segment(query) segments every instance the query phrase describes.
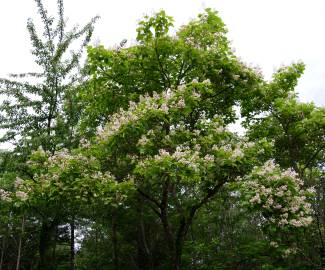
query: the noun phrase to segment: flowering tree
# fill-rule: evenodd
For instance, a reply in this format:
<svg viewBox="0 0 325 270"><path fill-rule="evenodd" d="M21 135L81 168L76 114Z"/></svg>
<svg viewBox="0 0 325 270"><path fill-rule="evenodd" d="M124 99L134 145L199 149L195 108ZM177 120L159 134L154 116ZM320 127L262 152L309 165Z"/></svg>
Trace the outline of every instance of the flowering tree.
<svg viewBox="0 0 325 270"><path fill-rule="evenodd" d="M180 269L183 244L197 211L214 197L226 183L234 182L249 173L253 165L259 164L259 159L266 155L262 148L267 151L270 146L264 141L256 143L248 142L240 138L228 131L220 117L216 115L210 118L206 117L203 102L209 103L209 97L202 100L202 96L209 92L212 84L208 81L200 82L194 81L187 85L183 85L175 89L151 96L140 97L140 101L136 103L131 102L128 109L114 114L104 129L99 132L96 147L102 158L109 159L108 169L118 175L119 181L133 181L137 191L147 202L152 210L160 220L168 246L172 269ZM197 117L192 117L194 111Z"/></svg>
<svg viewBox="0 0 325 270"><path fill-rule="evenodd" d="M23 207L30 212L34 212L34 214L43 220L43 226L50 228L54 228L58 221L63 222L74 222L75 216L80 213L80 209L84 208L88 203L106 205L110 203L116 203L116 193L122 193L127 187L129 182L124 182L118 185L113 176L108 173L101 173L100 164L94 157L85 155L81 153L71 153L67 149L63 149L53 155L40 149L35 151L28 162L33 178L23 180L19 178L15 181L15 187L16 191L10 195L10 193L4 193L8 200L14 201L16 206ZM44 258L40 262L40 267L46 267L51 260L51 252L41 246L40 251L40 258ZM71 245L72 252L74 253L74 241ZM74 263L74 255L72 255L71 263ZM122 200L121 195L117 201ZM74 235L71 235L71 239L74 239ZM70 234L75 234L72 230ZM50 237L46 241L51 241Z"/></svg>
<svg viewBox="0 0 325 270"><path fill-rule="evenodd" d="M42 0L35 0L41 21L41 33L38 32L38 27L31 18L27 22L27 27L32 47L32 53L35 58L35 62L39 68L39 72L28 72L20 74L12 74L9 79L0 78L0 94L7 97L1 100L0 109L0 126L3 132L0 142L10 142L14 148L7 153L13 161L11 165L4 168L5 172L13 173L25 179L30 177L26 163L31 152L41 146L52 154L63 145L70 148L78 144L75 135L73 124L77 114L73 103L72 105L73 96L71 92L77 80L81 78L80 69L80 60L84 49L89 43L98 17L95 17L82 27L75 26L71 29L67 29L63 0L57 0L57 18L52 17L44 6ZM39 234L49 234L45 230ZM74 50L70 50L73 43ZM46 225L41 228L46 229Z"/></svg>
<svg viewBox="0 0 325 270"><path fill-rule="evenodd" d="M287 89L293 89L297 82L299 75L303 69L303 65L299 64L291 68L281 68L279 72L274 75L274 80L270 85L266 91L262 93L259 100L251 100L257 110L249 117L247 122L249 127L248 136L252 139L259 139L264 138L274 141L274 160L283 168L290 168L298 175L294 176L300 179L300 186L304 189L310 188L315 190L312 200L309 200L312 209L311 214L313 218L314 222L306 229L308 237L305 241L292 241L300 248L295 248L297 256L301 255L306 249L313 250L317 255L319 262L314 265L325 265L325 246L323 229L325 224L324 201L324 180L324 141L324 108L318 107L311 103L302 103L297 100L296 94L292 92L286 97L280 95L275 99L269 99L270 89L274 89L273 92L279 92L283 94ZM254 113L268 110L266 117L259 117ZM300 225L299 221L296 225Z"/></svg>
<svg viewBox="0 0 325 270"><path fill-rule="evenodd" d="M294 233L298 229L307 227L313 222L312 214L313 212L309 200L315 196L315 188L303 189L304 183L292 169L283 170L270 159L261 167L254 168L252 172L248 175L243 183L244 187L243 192L247 198L242 201L247 204L251 209L256 211L262 215L261 224L264 230L271 238L270 245L277 249L282 244L280 251L283 252L282 256L288 256L290 253L295 252L295 248L290 245L293 243L292 239L280 239L284 232Z"/></svg>
<svg viewBox="0 0 325 270"><path fill-rule="evenodd" d="M303 205L301 211L304 215L300 218L287 212L290 223L303 227L311 223L311 211L304 197L304 186L296 184L295 177L285 177L275 164L273 175L278 177L272 182L267 182L271 173L260 178L256 177L257 171L263 171L263 167L252 170L254 166L262 166L274 153L274 145L265 141L262 136L251 136L249 140L237 136L228 131L226 125L235 119L234 106L241 105L241 114L247 118L247 126L258 121L258 116L269 111L280 98L287 101L305 67L300 63L279 70L269 84L263 80L259 70L247 66L234 55L225 36L226 30L222 22L215 12L208 10L196 19L180 29L174 38L168 35L173 20L162 12L141 21L138 30L138 45L124 49L124 42L120 47L109 50L99 47L89 49L89 71L91 76L90 85L86 90L92 92L81 96L85 102L83 123L86 133L96 130L89 128L94 124L99 130L93 151L103 163L105 168L116 176L117 182L133 181L138 195L144 199L151 210L159 219L168 248L170 262L169 267L180 269L183 245L189 229L198 211L214 198L228 184L242 179L248 182L243 193L251 209L259 209L263 216L267 216L264 201L259 204L254 201L265 197L258 193L254 193L254 185L265 188L270 194L278 193L277 189L282 180L296 191L284 198L283 204L276 202L276 207L291 208L295 203ZM278 212L271 208L268 213L275 220L279 219ZM296 170L294 165L282 164L284 168L292 167ZM273 197L267 198L269 204ZM150 255L147 246L146 253ZM298 198L291 199L291 195Z"/></svg>

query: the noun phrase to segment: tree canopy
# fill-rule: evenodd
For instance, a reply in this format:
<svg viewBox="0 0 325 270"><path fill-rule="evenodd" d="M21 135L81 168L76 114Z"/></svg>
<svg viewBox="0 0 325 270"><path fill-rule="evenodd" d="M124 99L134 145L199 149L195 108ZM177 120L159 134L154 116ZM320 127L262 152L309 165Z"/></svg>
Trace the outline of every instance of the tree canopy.
<svg viewBox="0 0 325 270"><path fill-rule="evenodd" d="M265 80L259 69L250 67L235 55L228 40L226 27L216 11L208 9L172 34L173 19L163 11L144 17L137 28L137 41L130 46L125 39L115 48L106 48L101 45L87 48L87 61L82 70L75 70L82 51L73 52L69 61L63 56L72 41L83 37L81 50L90 40L96 17L82 29L66 32L63 14L63 2L58 0L58 20L56 28L51 28L55 20L48 15L40 0L36 0L44 26L44 40L40 40L30 19L28 25L37 63L43 68L44 74L30 74L45 80L36 85L1 79L2 92L15 98L5 102L0 109L3 115L0 127L8 130L3 139L15 142L14 150L1 152L0 209L2 218L0 222L1 252L0 269L158 269L321 269L325 268L324 209L324 109L313 104L299 102L295 89L305 65L299 62L279 69L270 81ZM229 125L236 122L240 116L246 133L241 135L230 129Z"/></svg>

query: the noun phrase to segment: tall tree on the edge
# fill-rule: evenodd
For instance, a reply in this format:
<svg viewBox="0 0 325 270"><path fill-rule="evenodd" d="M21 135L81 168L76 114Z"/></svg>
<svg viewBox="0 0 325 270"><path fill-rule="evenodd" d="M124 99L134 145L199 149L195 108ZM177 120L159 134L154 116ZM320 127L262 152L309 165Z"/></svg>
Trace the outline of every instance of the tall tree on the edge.
<svg viewBox="0 0 325 270"><path fill-rule="evenodd" d="M31 151L41 147L46 151L54 154L58 146L71 146L73 129L70 125L71 111L65 112L66 105L71 97L71 89L77 78L76 74L78 69L82 52L89 42L93 32L95 23L98 17L94 17L83 28L73 27L70 31L66 30L64 14L63 0L57 0L58 14L57 20L49 15L41 0L35 0L42 22L44 31L40 36L37 32L36 27L32 19L28 19L27 26L32 46L32 53L35 57L35 61L42 71L40 73L32 72L10 75L11 79L0 79L0 94L7 97L0 106L0 128L6 131L4 136L0 138L0 142L10 142L15 146L12 154L24 162ZM40 258L39 269L52 269L53 261L52 245L54 241L56 228L59 223L58 215L52 214L43 216L40 234L39 252ZM74 51L70 50L71 45L75 40L80 40L80 48ZM72 255L70 268L74 268ZM25 166L18 166L19 170ZM73 219L70 224L75 224ZM73 236L70 243L73 243Z"/></svg>
<svg viewBox="0 0 325 270"><path fill-rule="evenodd" d="M69 87L71 87L75 81L75 72L79 66L80 58L83 50L90 40L94 29L94 24L99 17L94 17L91 21L82 28L74 27L67 32L64 16L63 0L57 0L58 10L58 17L56 21L51 15L50 17L41 0L35 0L43 25L44 31L41 36L37 33L35 25L32 19L28 19L27 26L33 48L32 53L35 57L35 61L42 71L38 73L32 72L9 75L14 80L8 79L0 79L0 94L9 97L1 103L0 110L1 115L0 122L0 129L5 129L6 133L1 139L2 142L11 142L16 146L16 150L27 147L31 150L36 149L40 146L45 150L54 153L58 144L55 138L61 135L62 131L62 126L67 120L62 111L62 105ZM72 42L82 38L79 50L73 51L69 49ZM28 77L32 78L34 82L25 81L21 80Z"/></svg>

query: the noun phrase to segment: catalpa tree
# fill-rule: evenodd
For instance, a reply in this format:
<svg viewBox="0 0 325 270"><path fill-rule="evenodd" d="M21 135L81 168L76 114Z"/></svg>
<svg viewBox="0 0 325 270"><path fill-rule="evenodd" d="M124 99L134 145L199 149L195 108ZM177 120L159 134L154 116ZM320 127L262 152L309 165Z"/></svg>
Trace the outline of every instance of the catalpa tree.
<svg viewBox="0 0 325 270"><path fill-rule="evenodd" d="M288 225L295 227L306 227L312 222L310 205L306 200L306 193L301 189L302 183L294 173L283 172L270 161L261 169L256 168L266 159L272 150L272 143L262 140L251 142L237 136L228 130L221 117L217 115L211 116L205 109L204 103L214 102L210 80L202 82L194 81L186 85L157 94L141 97L139 103L130 103L129 108L114 114L104 129L99 132L97 139L96 152L109 161L108 168L116 175L119 182L132 181L139 195L143 197L160 220L169 249L170 263L172 269L180 269L182 250L189 228L198 210L214 198L219 191L227 184L244 182L247 188L243 193L248 192L247 201L254 207L260 206L259 210L266 217L271 218L275 227L281 228ZM269 193L276 193L279 199L274 201ZM264 186L260 182L263 178L269 184ZM279 216L279 210L286 210Z"/></svg>
<svg viewBox="0 0 325 270"><path fill-rule="evenodd" d="M96 123L99 130L92 150L98 159L102 160L103 168L115 176L118 182L133 182L137 193L146 203L159 220L168 249L169 265L170 269L180 269L184 243L191 225L198 211L217 196L218 192L228 186L239 186L245 188L232 191L233 195L246 202L251 210L256 210L261 215L261 219L274 222L263 222L263 226L277 230L293 230L308 226L311 222L311 210L307 198L312 192L305 192L301 182L294 173L288 174L273 164L274 145L272 140L261 138L243 138L227 130L227 125L235 120L234 105L240 105L243 115L255 122L254 116L268 111L276 99L288 99L303 70L303 65L299 63L279 70L270 84L264 81L259 70L247 66L236 57L231 50L226 37L226 28L216 12L208 9L196 19L180 29L174 38L168 34L173 20L161 12L152 17L146 17L140 24L138 30L138 44L129 48L120 47L116 50L106 50L102 47L89 49L89 69L92 76L90 89L91 95L82 96L86 102L84 113L84 123ZM271 197L273 193L280 195L278 188L288 188L279 199ZM264 195L254 191L254 184L270 193ZM87 125L87 133L92 126ZM94 102L94 97L100 101Z"/></svg>

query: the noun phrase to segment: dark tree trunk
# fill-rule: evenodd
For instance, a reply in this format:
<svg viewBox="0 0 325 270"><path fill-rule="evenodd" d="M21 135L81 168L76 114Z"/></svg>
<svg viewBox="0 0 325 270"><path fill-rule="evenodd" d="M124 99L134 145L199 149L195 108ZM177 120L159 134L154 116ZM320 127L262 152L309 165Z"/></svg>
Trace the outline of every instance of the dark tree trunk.
<svg viewBox="0 0 325 270"><path fill-rule="evenodd" d="M175 245L175 249L173 261L173 266L175 270L179 270L181 267L181 259L183 247L184 242L183 239L177 239Z"/></svg>
<svg viewBox="0 0 325 270"><path fill-rule="evenodd" d="M149 202L149 206L153 211L159 218L163 227L164 234L166 242L168 246L168 251L170 262L170 266L172 270L181 270L181 260L183 247L186 236L195 216L196 212L204 205L209 202L226 182L228 179L228 177L220 180L213 188L209 190L203 198L196 204L195 204L190 208L186 210L182 208L181 204L175 205L179 213L180 221L179 225L177 230L175 231L169 221L168 211L169 199L169 194L170 192L177 204L177 197L174 188L171 184L168 178L163 182L162 192L160 200L159 200L144 192L138 188L137 190L141 196Z"/></svg>
<svg viewBox="0 0 325 270"><path fill-rule="evenodd" d="M18 248L17 257L16 266L16 270L19 270L20 268L21 257L22 241L24 230L25 221L25 217L23 215L21 223L21 232L19 238Z"/></svg>
<svg viewBox="0 0 325 270"><path fill-rule="evenodd" d="M118 250L117 247L117 233L116 214L116 210L114 209L112 213L112 236L113 254L113 260L114 270L119 270Z"/></svg>
<svg viewBox="0 0 325 270"><path fill-rule="evenodd" d="M320 257L321 261L321 265L320 268L321 270L325 270L325 250L322 246L319 250Z"/></svg>
<svg viewBox="0 0 325 270"><path fill-rule="evenodd" d="M181 268L180 269L181 265L181 256L180 258L179 254L174 253L176 254L173 256L173 259L172 270L180 270Z"/></svg>
<svg viewBox="0 0 325 270"><path fill-rule="evenodd" d="M95 269L93 270L99 270L98 264L99 264L97 260L98 256L98 242L99 234L98 232L99 230L97 226L95 228L95 256L96 260L95 265Z"/></svg>
<svg viewBox="0 0 325 270"><path fill-rule="evenodd" d="M58 226L55 226L54 232L54 236L52 237L54 237L52 246L52 252L53 264L56 264L56 248L59 235L59 231Z"/></svg>
<svg viewBox="0 0 325 270"><path fill-rule="evenodd" d="M4 269L3 268L3 264L5 251L6 243L6 235L4 235L2 239L1 251L0 264L0 270Z"/></svg>
<svg viewBox="0 0 325 270"><path fill-rule="evenodd" d="M138 205L137 207L139 219L138 225L138 229L137 233L138 235L137 244L138 254L137 265L139 269L148 270L152 270L154 269L154 265L152 253L148 244L146 233L143 210L144 208L143 202L144 204L143 198L138 198Z"/></svg>
<svg viewBox="0 0 325 270"><path fill-rule="evenodd" d="M38 270L52 270L54 267L54 259L52 255L52 248L54 244L55 244L53 240L54 240L56 227L57 225L53 222L48 223L43 221L40 234L39 252L40 258Z"/></svg>
<svg viewBox="0 0 325 270"><path fill-rule="evenodd" d="M72 217L72 220L70 224L70 270L74 270L75 268L75 219L76 218Z"/></svg>

